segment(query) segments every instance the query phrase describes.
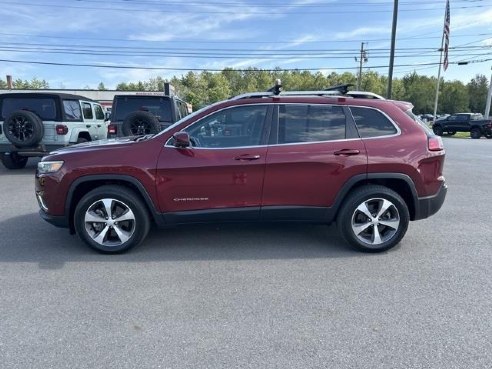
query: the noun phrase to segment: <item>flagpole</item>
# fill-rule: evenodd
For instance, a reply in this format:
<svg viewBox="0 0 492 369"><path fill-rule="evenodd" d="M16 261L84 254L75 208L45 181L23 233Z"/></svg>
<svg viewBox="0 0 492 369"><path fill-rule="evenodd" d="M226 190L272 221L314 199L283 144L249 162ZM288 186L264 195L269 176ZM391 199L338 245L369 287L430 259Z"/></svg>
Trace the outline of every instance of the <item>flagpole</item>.
<svg viewBox="0 0 492 369"><path fill-rule="evenodd" d="M440 51L441 51L440 56L439 68L436 86L436 92L434 108L433 117L434 122L436 119L437 110L438 104L438 100L440 84L440 80L442 64L442 59L444 43L444 32L443 34L442 41Z"/></svg>

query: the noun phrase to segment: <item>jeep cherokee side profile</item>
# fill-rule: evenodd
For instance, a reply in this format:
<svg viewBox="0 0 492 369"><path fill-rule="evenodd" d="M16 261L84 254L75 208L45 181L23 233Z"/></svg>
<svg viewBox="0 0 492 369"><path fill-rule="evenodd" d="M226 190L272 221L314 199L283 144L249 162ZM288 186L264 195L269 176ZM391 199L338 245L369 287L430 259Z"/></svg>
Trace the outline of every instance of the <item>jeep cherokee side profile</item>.
<svg viewBox="0 0 492 369"><path fill-rule="evenodd" d="M4 166L9 169L19 169L25 167L29 157L40 157L53 150L72 144L106 138L107 134L104 111L100 104L82 96L59 93L27 93L19 92L0 94L0 158Z"/></svg>
<svg viewBox="0 0 492 369"><path fill-rule="evenodd" d="M277 89L271 92L245 94L204 108L190 115L158 134L112 140L105 145L85 144L55 152L43 158L37 168L35 190L41 217L54 225L68 228L92 248L104 253L120 253L143 242L152 224L161 227L193 223L256 221L304 222L326 224L335 222L343 238L356 249L371 252L388 250L400 242L407 230L409 222L429 217L441 208L447 192L443 171L445 153L441 139L412 116L407 104L389 100L363 99L331 95L324 92L281 92Z"/></svg>

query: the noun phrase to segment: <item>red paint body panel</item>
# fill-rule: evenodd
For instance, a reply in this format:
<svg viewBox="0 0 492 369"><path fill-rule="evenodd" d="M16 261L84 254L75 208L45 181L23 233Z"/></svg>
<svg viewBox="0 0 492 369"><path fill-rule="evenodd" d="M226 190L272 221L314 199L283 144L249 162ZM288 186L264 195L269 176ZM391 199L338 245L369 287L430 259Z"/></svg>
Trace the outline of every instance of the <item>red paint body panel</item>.
<svg viewBox="0 0 492 369"><path fill-rule="evenodd" d="M262 203L266 206L280 206L284 205L305 206L331 206L338 192L345 182L352 176L367 173L367 160L366 151L361 140L348 140L317 143L273 146L269 147L267 157L265 180ZM351 156L335 155L335 151L347 149L359 150L360 154Z"/></svg>
<svg viewBox="0 0 492 369"><path fill-rule="evenodd" d="M203 149L164 147L161 153L157 166L157 190L159 198L159 211L164 212L173 212L191 210L260 206L265 165L266 147L223 149ZM259 157L254 160L247 160L248 157Z"/></svg>

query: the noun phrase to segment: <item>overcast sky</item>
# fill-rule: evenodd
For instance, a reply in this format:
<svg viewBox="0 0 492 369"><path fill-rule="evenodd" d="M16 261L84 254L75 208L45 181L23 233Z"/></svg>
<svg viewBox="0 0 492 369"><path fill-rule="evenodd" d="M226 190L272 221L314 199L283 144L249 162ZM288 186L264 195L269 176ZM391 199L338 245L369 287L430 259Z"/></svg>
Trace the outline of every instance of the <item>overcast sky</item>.
<svg viewBox="0 0 492 369"><path fill-rule="evenodd" d="M367 52L367 60L363 67L387 75L388 70L393 8L393 0L293 0L273 1L209 0L205 6L203 1L153 0L0 0L0 14L2 26L0 30L0 79L11 73L15 79L45 79L52 88L96 88L100 81L108 88L113 88L120 82L134 82L160 76L164 78L183 75L189 70L220 70L225 67L241 69L246 67L319 70L323 72L356 72L362 41ZM399 0L399 6L394 77L400 77L413 71L431 76L437 76L446 0ZM492 0L451 0L450 66L443 76L447 81L457 79L466 83L477 74L483 74L490 78L492 62ZM461 61L469 61L468 65L453 64Z"/></svg>

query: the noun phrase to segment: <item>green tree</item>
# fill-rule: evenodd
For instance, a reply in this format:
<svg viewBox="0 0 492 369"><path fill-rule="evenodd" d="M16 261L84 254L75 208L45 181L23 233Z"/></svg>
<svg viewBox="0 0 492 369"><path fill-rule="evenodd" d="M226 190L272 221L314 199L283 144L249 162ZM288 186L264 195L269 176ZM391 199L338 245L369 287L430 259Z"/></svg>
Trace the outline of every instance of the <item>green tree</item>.
<svg viewBox="0 0 492 369"><path fill-rule="evenodd" d="M103 82L100 82L98 85L97 89L102 91L107 90Z"/></svg>
<svg viewBox="0 0 492 369"><path fill-rule="evenodd" d="M462 82L458 81L454 81L450 82L444 82L442 89L441 95L439 101L439 111L444 112L450 114L461 112L465 112L469 111L469 98L468 91L466 87Z"/></svg>
<svg viewBox="0 0 492 369"><path fill-rule="evenodd" d="M433 112L434 108L435 89L437 80L434 78L430 78L426 76L420 76L415 72L404 76L402 80L404 91L403 100L411 102L414 106L413 112L417 114L428 113Z"/></svg>
<svg viewBox="0 0 492 369"><path fill-rule="evenodd" d="M13 88L16 89L48 89L49 85L47 81L38 79L39 78L34 77L31 81L19 79L16 79L13 83Z"/></svg>
<svg viewBox="0 0 492 369"><path fill-rule="evenodd" d="M7 87L8 87L6 82L2 80L0 80L0 89L7 89Z"/></svg>
<svg viewBox="0 0 492 369"><path fill-rule="evenodd" d="M477 74L467 85L469 97L469 103L468 105L471 112L478 112L483 113L485 110L488 91L488 82L487 78L483 75Z"/></svg>

